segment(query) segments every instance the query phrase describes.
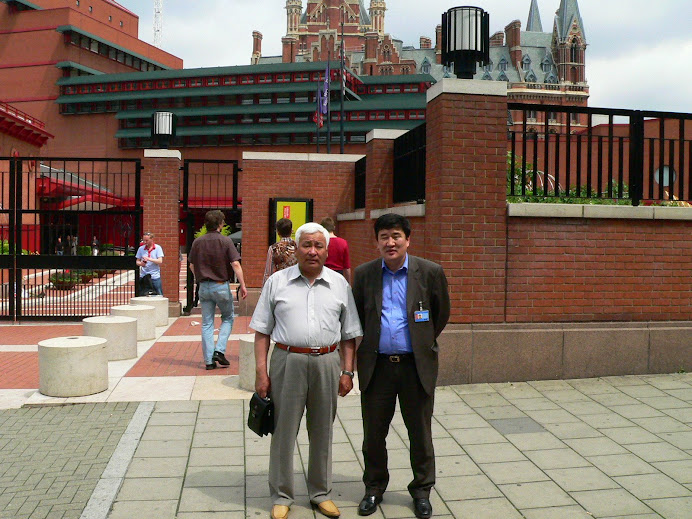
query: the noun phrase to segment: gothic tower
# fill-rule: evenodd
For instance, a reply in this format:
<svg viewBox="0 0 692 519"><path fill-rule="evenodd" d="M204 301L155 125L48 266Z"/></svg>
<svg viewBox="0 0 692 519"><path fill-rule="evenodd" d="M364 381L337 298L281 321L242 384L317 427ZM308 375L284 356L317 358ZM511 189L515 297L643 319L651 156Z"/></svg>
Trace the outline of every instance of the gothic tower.
<svg viewBox="0 0 692 519"><path fill-rule="evenodd" d="M300 18L302 13L302 0L286 0L287 22L287 35L296 35L298 32L298 27L300 22Z"/></svg>
<svg viewBox="0 0 692 519"><path fill-rule="evenodd" d="M371 0L370 5L370 15L372 26L372 30L377 32L380 36L384 35L384 28L386 5L385 0Z"/></svg>
<svg viewBox="0 0 692 519"><path fill-rule="evenodd" d="M587 44L583 22L580 14L577 0L561 0L560 5L555 17L552 44L552 50L558 69L559 80L562 82L581 83L586 83L585 70L585 51Z"/></svg>

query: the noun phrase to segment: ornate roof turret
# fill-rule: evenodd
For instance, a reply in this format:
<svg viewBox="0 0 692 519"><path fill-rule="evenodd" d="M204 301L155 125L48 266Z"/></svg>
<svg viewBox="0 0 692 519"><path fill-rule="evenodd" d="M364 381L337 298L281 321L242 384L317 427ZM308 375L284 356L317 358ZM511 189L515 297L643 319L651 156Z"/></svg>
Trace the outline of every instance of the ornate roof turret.
<svg viewBox="0 0 692 519"><path fill-rule="evenodd" d="M528 19L526 27L526 31L539 32L543 32L543 30L537 0L532 0L528 16Z"/></svg>
<svg viewBox="0 0 692 519"><path fill-rule="evenodd" d="M572 26L576 23L581 33L582 40L582 44L586 44L586 39L583 22L580 13L577 0L561 0L559 9L556 14L555 25L558 41L565 42L569 36Z"/></svg>

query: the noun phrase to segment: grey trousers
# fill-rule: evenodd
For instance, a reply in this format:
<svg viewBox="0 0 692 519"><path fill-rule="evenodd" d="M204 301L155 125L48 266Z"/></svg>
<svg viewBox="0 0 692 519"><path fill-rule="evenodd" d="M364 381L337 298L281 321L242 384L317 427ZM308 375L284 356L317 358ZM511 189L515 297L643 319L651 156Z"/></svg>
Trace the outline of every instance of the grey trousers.
<svg viewBox="0 0 692 519"><path fill-rule="evenodd" d="M275 405L275 428L271 441L269 469L269 486L273 504L291 506L294 500L293 461L297 434L303 414L306 409L306 423L309 439L309 454L307 484L310 501L316 504L331 499L332 479L332 450L333 428L337 405L340 364L340 357L338 351L318 356L289 352L275 347L271 357L269 374L271 381L271 396Z"/></svg>

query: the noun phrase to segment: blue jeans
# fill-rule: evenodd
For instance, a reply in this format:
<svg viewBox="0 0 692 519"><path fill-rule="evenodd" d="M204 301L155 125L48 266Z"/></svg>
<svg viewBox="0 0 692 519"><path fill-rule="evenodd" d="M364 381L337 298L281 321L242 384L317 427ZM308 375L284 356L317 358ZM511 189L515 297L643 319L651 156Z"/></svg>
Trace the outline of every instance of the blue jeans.
<svg viewBox="0 0 692 519"><path fill-rule="evenodd" d="M228 281L222 284L211 281L201 281L199 291L199 297L202 314L202 344L205 364L211 364L214 351L218 351L225 354L228 339L232 329L234 317L233 312L233 298ZM218 338L215 346L213 337L214 331L214 317L216 305L218 306L221 313L222 321L219 330Z"/></svg>
<svg viewBox="0 0 692 519"><path fill-rule="evenodd" d="M153 277L151 280L152 285L154 289L157 293L159 295L163 295L162 288L162 282L160 277L155 279Z"/></svg>

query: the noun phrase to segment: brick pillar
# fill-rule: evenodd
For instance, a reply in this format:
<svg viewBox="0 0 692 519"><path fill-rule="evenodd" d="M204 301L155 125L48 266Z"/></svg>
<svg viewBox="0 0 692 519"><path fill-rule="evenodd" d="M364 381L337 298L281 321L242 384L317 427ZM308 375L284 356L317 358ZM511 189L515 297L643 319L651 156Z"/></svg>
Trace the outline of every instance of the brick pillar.
<svg viewBox="0 0 692 519"><path fill-rule="evenodd" d="M370 211L393 206L393 152L394 140L408 131L404 130L394 130L376 129L369 132L366 137L366 154L367 158L366 169L366 210Z"/></svg>
<svg viewBox="0 0 692 519"><path fill-rule="evenodd" d="M501 82L443 79L427 92L426 131L427 141L425 243L426 257L443 265L449 280L452 303L452 323L486 323L503 322L505 297L507 109L506 83Z"/></svg>
<svg viewBox="0 0 692 519"><path fill-rule="evenodd" d="M165 256L161 269L163 295L169 299L169 316L180 316L179 287L179 273L180 269L179 256L179 212L181 153L177 150L155 150L144 150L141 190L143 203L143 225L142 232L150 232L154 234L154 241L162 247Z"/></svg>

